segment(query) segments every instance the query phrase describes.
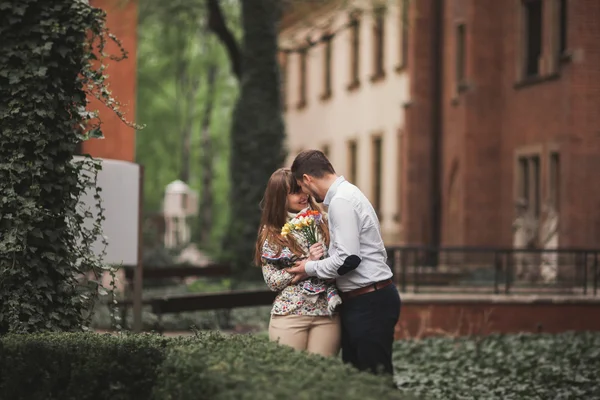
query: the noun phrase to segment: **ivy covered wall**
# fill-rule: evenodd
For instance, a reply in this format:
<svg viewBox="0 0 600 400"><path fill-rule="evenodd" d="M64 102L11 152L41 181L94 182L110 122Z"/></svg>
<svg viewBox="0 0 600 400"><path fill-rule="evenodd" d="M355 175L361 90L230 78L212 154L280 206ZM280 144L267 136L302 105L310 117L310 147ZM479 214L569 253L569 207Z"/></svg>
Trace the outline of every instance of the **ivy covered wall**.
<svg viewBox="0 0 600 400"><path fill-rule="evenodd" d="M98 164L92 160L76 163L72 161L76 146L84 137L102 135L95 114L86 110L88 95L103 100L118 116L123 116L105 84L104 70L97 56L103 54L105 40L112 40L104 28L105 13L80 0L0 0L0 141L0 332L64 331L84 329L89 320L91 307L99 291L95 278L104 270L100 258L91 253L91 244L100 232L101 213L92 226L84 226L84 212L78 209L78 199L87 186L93 186Z"/></svg>

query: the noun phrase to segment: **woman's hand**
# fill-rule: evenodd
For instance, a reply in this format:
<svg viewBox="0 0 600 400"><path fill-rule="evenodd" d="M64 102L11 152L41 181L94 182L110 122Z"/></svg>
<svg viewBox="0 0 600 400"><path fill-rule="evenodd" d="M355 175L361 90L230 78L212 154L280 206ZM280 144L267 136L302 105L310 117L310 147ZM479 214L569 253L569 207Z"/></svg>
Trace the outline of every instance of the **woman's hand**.
<svg viewBox="0 0 600 400"><path fill-rule="evenodd" d="M321 259L321 258L325 253L324 245L321 243L317 243L313 245L312 245L309 250L309 259L312 261L316 261Z"/></svg>

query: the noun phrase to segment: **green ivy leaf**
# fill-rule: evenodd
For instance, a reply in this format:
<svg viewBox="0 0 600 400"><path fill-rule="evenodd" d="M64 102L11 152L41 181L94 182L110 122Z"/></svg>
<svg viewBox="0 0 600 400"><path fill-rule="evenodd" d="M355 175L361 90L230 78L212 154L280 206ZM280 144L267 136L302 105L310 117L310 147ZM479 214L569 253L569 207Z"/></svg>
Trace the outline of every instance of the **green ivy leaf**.
<svg viewBox="0 0 600 400"><path fill-rule="evenodd" d="M93 304L99 296L97 288L81 284L76 277L93 272L100 274L109 268L102 263L102 257L93 253L92 244L99 238L103 240L101 225L105 215L99 201L91 224L77 211L80 195L90 188L98 194L93 182L100 165L90 158L75 166L72 162L78 136L89 129L88 137L103 137L98 122L86 109L88 92L109 93L101 66L92 64L90 55L98 52L99 39L112 41L105 26L105 13L83 1L61 0L36 0L0 1L0 98L9 99L8 104L0 105L0 272L2 282L0 297L0 336L7 332L19 332L80 330L89 323ZM118 102L109 96L107 102L109 109L118 111Z"/></svg>
<svg viewBox="0 0 600 400"><path fill-rule="evenodd" d="M21 81L20 76L19 76L15 74L11 74L9 77L9 84L11 85L15 85Z"/></svg>
<svg viewBox="0 0 600 400"><path fill-rule="evenodd" d="M104 138L104 136L102 132L99 128L94 128L88 132L87 138L102 139Z"/></svg>

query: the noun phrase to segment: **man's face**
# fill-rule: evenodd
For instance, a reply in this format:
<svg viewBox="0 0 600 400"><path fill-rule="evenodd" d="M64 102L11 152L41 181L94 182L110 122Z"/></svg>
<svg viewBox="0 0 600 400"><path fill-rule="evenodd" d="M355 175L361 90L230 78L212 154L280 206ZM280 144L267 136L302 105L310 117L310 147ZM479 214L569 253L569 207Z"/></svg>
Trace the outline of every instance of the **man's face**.
<svg viewBox="0 0 600 400"><path fill-rule="evenodd" d="M315 180L311 177L305 174L301 180L297 180L298 185L302 188L303 192L309 195L318 203L322 203L324 200L322 196L319 193Z"/></svg>

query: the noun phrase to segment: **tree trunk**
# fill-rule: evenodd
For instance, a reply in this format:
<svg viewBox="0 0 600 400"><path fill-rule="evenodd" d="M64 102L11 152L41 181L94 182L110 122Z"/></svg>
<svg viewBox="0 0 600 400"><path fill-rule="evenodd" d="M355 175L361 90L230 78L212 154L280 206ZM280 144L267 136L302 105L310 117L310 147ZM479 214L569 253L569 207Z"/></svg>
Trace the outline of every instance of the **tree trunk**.
<svg viewBox="0 0 600 400"><path fill-rule="evenodd" d="M231 30L228 28L219 0L207 0L208 18L208 27L214 33L224 46L227 52L232 72L239 82L241 78L242 72L242 55L241 57L239 46Z"/></svg>
<svg viewBox="0 0 600 400"><path fill-rule="evenodd" d="M283 147L285 133L281 110L279 84L279 68L277 60L277 25L279 14L278 0L242 0L242 22L244 30L244 38L242 59L243 71L240 95L234 111L231 135L231 155L230 162L231 190L230 194L231 220L224 243L224 249L235 271L242 274L260 270L256 268L250 268L252 260L261 211L259 205L268 179L275 169L281 166L285 158Z"/></svg>
<svg viewBox="0 0 600 400"><path fill-rule="evenodd" d="M200 243L206 245L209 243L212 226L212 211L213 195L212 191L213 169L213 160L211 134L211 121L216 91L217 66L212 63L208 66L207 77L207 94L201 127L202 165L202 185L200 207Z"/></svg>
<svg viewBox="0 0 600 400"><path fill-rule="evenodd" d="M181 130L182 140L181 144L182 146L180 180L189 184L190 176L190 163L191 143L194 115L194 111L196 104L195 100L199 88L200 82L199 78L195 77L190 80L189 77L191 74L188 67L181 72L187 76L180 81L184 84L191 81L191 87L187 87L182 86L182 91L185 97L185 101L181 104L182 124L182 132Z"/></svg>

